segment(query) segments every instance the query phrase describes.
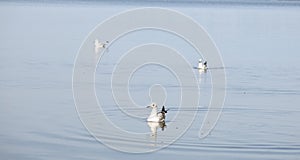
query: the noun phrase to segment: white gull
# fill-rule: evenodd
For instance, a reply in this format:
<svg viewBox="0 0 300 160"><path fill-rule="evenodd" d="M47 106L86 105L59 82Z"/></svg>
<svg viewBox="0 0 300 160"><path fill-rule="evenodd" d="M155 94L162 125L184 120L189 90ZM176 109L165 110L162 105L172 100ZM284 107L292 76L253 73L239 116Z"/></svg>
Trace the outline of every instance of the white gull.
<svg viewBox="0 0 300 160"><path fill-rule="evenodd" d="M149 106L146 107L148 108L152 108L152 110L148 118L147 119L148 122L164 122L165 120L165 116L166 118L165 114L166 114L168 110L165 110L165 107L163 106L161 111L159 112L158 113L157 104L153 103Z"/></svg>
<svg viewBox="0 0 300 160"><path fill-rule="evenodd" d="M100 42L99 41L97 38L94 42L95 47L95 51L96 53L100 50L98 49L105 48L106 48L106 46L109 42L110 41Z"/></svg>
<svg viewBox="0 0 300 160"><path fill-rule="evenodd" d="M198 65L198 69L201 70L206 70L207 68L207 61L204 61L203 63L202 59L199 59Z"/></svg>

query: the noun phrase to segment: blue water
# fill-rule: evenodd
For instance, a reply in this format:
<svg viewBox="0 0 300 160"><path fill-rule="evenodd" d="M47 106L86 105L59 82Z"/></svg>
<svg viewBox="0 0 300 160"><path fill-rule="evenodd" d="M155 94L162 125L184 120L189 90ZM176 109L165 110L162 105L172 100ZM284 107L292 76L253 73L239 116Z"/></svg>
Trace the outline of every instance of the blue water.
<svg viewBox="0 0 300 160"><path fill-rule="evenodd" d="M208 5L202 3L198 5L158 3L150 6L161 6L179 11L196 20L209 34L218 48L224 62L227 82L225 103L221 116L214 130L204 139L199 139L198 134L209 103L211 91L211 73L217 70L195 75L201 84L201 101L195 121L185 134L177 141L161 150L144 154L137 154L120 152L109 148L94 138L83 125L77 113L73 98L72 87L72 74L77 52L88 33L99 23L115 14L129 9L148 6L148 3L141 3L137 5L133 3L124 4L96 3L95 2L74 4L66 3L28 3L16 1L14 2L0 2L0 98L0 159L156 159L291 159L300 159L300 125L299 121L300 113L300 66L299 59L300 45L300 11L298 7L286 5L275 5L267 6L239 4L233 6L220 4ZM199 58L194 50L173 35L156 31L147 30L130 34L114 44L96 68L95 87L98 98L107 106L104 110L110 119L119 126L130 131L143 132L151 132L144 120L133 120L119 110L110 95L111 91L108 85L110 74L118 59L127 49L137 45L149 42L155 42L173 46L182 53L189 53L184 55L192 66L196 66ZM149 86L154 83L162 83L168 94L166 106L170 108L167 119L167 130L177 124L172 121L178 108L179 99L177 94L179 90L178 83L173 75L167 70L154 65L143 68L135 73L131 81L130 91L134 101L141 106L149 103ZM111 135L112 139L131 147L135 147L133 142ZM156 137L167 136L164 131L159 130ZM160 145L160 142L153 142L149 134L149 143ZM149 110L142 108L138 108L147 114ZM188 107L182 112L193 112ZM166 83L161 77L168 80Z"/></svg>

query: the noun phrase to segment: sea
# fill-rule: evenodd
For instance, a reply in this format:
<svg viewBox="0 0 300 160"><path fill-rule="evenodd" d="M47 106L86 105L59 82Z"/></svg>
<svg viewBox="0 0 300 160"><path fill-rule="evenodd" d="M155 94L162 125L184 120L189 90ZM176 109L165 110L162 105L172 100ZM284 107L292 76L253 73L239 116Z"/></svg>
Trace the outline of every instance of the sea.
<svg viewBox="0 0 300 160"><path fill-rule="evenodd" d="M0 2L0 155L1 159L20 159L24 160L45 159L70 159L105 160L128 159L132 160L149 159L159 159L252 160L300 160L300 3L296 1L265 0L261 1L217 0L210 1L198 0L183 1L179 0L152 1L148 0L81 1L77 0L63 1L32 1L15 0ZM152 110L148 107L153 102L157 103L159 112L164 105L167 110L165 123L154 123L145 121ZM126 34L119 34L113 39L106 38L120 28L137 24L140 28L136 30L126 30ZM196 43L205 48L211 44L217 53L214 58L209 57L211 53L204 50L197 50ZM194 41L171 29L178 28L201 41ZM138 18L125 19L121 16L143 10ZM207 61L208 70L197 69L199 59ZM108 41L105 47L95 48L94 43L95 36L101 44ZM170 27L170 31L151 26L156 23ZM169 13L176 14L175 18L162 18ZM109 22L115 23L104 30L100 29ZM197 26L194 31L185 20ZM163 13L151 15L158 10ZM204 36L197 34L201 30ZM116 18L122 18L116 23Z"/></svg>

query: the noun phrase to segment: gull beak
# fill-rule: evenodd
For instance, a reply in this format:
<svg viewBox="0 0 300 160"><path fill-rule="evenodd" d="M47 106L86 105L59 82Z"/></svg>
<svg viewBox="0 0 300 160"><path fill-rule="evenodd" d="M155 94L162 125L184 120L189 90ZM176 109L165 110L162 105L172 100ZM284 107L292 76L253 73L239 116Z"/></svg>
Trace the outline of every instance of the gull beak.
<svg viewBox="0 0 300 160"><path fill-rule="evenodd" d="M148 106L145 108L150 108L152 106Z"/></svg>

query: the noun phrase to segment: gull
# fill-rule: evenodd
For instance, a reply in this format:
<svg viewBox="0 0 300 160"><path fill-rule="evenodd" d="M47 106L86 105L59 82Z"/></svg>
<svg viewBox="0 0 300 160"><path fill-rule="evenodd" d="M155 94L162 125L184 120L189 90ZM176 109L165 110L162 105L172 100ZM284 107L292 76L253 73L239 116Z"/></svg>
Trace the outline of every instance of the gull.
<svg viewBox="0 0 300 160"><path fill-rule="evenodd" d="M207 61L202 62L202 59L199 59L198 68L200 70L206 70L207 68Z"/></svg>
<svg viewBox="0 0 300 160"><path fill-rule="evenodd" d="M147 119L148 122L165 122L165 114L166 114L168 110L165 110L165 107L163 106L161 111L159 113L157 110L157 104L153 103L149 106L146 107L149 108L150 108L151 106L152 110L148 118Z"/></svg>
<svg viewBox="0 0 300 160"><path fill-rule="evenodd" d="M95 47L95 51L96 53L100 50L98 49L105 48L106 48L106 46L109 42L110 41L100 42L99 41L97 38L94 42Z"/></svg>

